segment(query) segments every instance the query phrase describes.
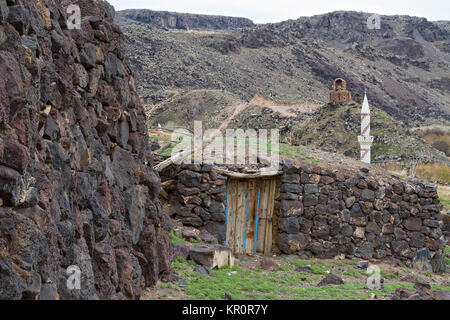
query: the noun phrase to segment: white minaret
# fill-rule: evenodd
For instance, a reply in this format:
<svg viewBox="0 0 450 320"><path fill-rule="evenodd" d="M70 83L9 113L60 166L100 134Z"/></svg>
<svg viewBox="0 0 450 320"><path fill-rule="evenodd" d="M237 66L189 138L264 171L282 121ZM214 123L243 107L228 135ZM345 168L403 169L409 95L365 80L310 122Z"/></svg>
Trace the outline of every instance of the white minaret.
<svg viewBox="0 0 450 320"><path fill-rule="evenodd" d="M370 164L371 162L371 146L374 140L374 137L370 136L370 109L366 93L365 94L364 99L361 111L361 134L358 138L361 148L361 161Z"/></svg>

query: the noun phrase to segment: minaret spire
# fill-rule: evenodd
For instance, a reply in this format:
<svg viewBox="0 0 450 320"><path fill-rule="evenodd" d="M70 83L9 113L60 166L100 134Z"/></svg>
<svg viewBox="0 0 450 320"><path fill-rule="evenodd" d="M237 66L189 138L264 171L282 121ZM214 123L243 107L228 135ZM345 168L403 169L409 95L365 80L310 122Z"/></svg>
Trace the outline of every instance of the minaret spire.
<svg viewBox="0 0 450 320"><path fill-rule="evenodd" d="M370 164L371 162L371 146L375 138L370 135L370 121L371 123L370 114L370 107L368 101L366 88L365 93L364 100L362 105L361 114L361 134L358 138L361 148L361 161Z"/></svg>

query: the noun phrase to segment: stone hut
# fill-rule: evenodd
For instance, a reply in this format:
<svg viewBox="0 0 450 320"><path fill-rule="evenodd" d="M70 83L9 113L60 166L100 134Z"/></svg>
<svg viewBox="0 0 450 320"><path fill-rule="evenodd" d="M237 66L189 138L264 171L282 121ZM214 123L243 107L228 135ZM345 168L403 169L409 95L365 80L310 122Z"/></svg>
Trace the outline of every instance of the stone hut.
<svg viewBox="0 0 450 320"><path fill-rule="evenodd" d="M206 164L172 165L161 172L162 182L161 200L169 215L185 227L197 229L199 238L205 242L224 245L235 254L296 254L302 259L316 258L331 259L337 257L384 260L394 258L404 262L408 267L442 274L446 269L444 247L446 243L445 237L448 224L440 213L443 207L439 200L436 186L416 180L402 180L388 175L380 177L372 174L369 169L363 168L358 172L332 170L309 166L297 166L284 158L280 172L269 176L258 174L236 172Z"/></svg>
<svg viewBox="0 0 450 320"><path fill-rule="evenodd" d="M332 89L330 92L330 101L331 103L336 102L340 103L345 102L350 102L352 98L351 94L347 89L347 85L345 80L341 78L338 78L333 81Z"/></svg>

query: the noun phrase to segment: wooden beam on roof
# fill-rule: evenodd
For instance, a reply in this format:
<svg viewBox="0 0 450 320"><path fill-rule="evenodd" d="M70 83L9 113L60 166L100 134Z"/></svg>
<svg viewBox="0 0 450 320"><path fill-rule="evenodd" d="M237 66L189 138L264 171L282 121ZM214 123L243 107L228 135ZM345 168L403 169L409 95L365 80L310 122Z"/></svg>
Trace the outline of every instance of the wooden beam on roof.
<svg viewBox="0 0 450 320"><path fill-rule="evenodd" d="M228 170L222 168L214 167L214 170L219 173L233 178L247 179L251 179L268 177L272 177L280 175L284 174L283 173L283 171L274 170L258 172L256 173L245 173L235 172Z"/></svg>

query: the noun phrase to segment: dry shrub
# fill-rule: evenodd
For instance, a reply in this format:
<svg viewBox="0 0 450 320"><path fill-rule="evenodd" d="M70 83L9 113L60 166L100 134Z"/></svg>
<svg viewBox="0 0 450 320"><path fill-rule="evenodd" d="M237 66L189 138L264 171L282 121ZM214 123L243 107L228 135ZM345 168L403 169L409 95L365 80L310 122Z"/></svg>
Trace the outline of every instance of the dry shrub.
<svg viewBox="0 0 450 320"><path fill-rule="evenodd" d="M450 155L450 153L449 144L446 142L442 140L439 140L435 142L434 141L433 145L436 149L443 152L448 156Z"/></svg>
<svg viewBox="0 0 450 320"><path fill-rule="evenodd" d="M416 177L429 182L435 183L439 182L444 183L450 183L450 168L445 166L441 166L437 164L419 164L416 169Z"/></svg>
<svg viewBox="0 0 450 320"><path fill-rule="evenodd" d="M416 131L422 138L426 142L434 146L437 150L444 152L448 156L450 156L450 131L445 129L437 128L433 128L431 129L425 129Z"/></svg>

